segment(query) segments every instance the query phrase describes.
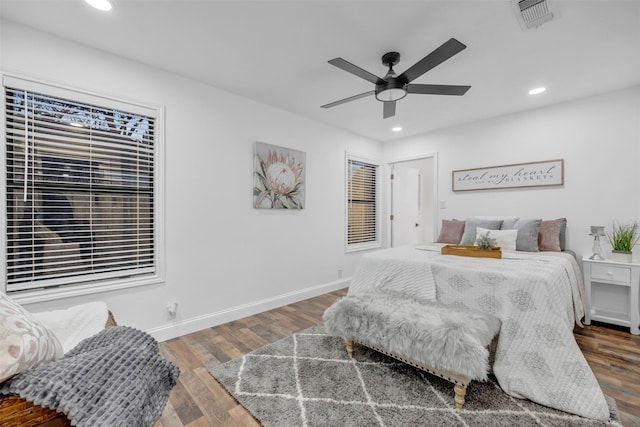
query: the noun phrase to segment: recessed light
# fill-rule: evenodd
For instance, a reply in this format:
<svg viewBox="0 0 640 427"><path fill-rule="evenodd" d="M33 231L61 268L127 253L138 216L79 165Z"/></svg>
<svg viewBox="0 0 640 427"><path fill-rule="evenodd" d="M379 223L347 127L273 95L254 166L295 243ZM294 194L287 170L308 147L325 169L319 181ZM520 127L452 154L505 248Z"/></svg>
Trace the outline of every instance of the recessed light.
<svg viewBox="0 0 640 427"><path fill-rule="evenodd" d="M536 95L542 93L546 91L546 88L544 87L539 87L537 88L531 89L528 93L531 95Z"/></svg>
<svg viewBox="0 0 640 427"><path fill-rule="evenodd" d="M391 129L394 132L398 132L402 131L403 128L400 126L396 126Z"/></svg>
<svg viewBox="0 0 640 427"><path fill-rule="evenodd" d="M112 6L109 0L85 0L86 3L99 10L104 11L108 11L112 9Z"/></svg>

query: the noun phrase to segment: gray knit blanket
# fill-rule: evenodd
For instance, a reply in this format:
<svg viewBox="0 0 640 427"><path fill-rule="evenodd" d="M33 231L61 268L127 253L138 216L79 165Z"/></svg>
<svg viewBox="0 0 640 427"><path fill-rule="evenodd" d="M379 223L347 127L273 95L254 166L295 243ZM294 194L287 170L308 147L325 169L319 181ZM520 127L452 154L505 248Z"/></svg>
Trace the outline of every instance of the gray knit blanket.
<svg viewBox="0 0 640 427"><path fill-rule="evenodd" d="M28 401L64 413L74 426L86 426L122 426L133 427L152 426L162 414L170 393L179 375L179 369L160 355L157 341L145 332L124 326L108 328L93 336L82 341L62 358L16 375L0 387L0 394L16 394Z"/></svg>

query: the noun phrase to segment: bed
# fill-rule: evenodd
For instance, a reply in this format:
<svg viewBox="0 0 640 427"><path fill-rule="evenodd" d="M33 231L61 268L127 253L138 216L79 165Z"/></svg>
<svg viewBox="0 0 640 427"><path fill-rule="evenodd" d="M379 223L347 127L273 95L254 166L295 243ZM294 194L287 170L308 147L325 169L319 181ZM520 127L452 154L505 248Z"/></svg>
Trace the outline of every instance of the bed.
<svg viewBox="0 0 640 427"><path fill-rule="evenodd" d="M493 367L493 371L502 389L512 396L526 399L563 411L598 420L608 420L610 416L609 408L596 379L576 343L572 332L575 324L582 326L580 321L584 315L581 275L574 255L563 252L504 252L502 259L472 258L440 254L441 245L433 245L387 249L363 255L348 290L350 295L383 292L417 301L435 299L444 304L481 310L499 317L502 322Z"/></svg>

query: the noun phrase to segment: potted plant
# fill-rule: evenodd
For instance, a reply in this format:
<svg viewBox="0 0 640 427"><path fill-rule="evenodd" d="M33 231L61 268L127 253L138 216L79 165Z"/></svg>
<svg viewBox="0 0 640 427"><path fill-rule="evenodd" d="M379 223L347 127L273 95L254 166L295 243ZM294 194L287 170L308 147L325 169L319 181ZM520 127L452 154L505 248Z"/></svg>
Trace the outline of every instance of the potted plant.
<svg viewBox="0 0 640 427"><path fill-rule="evenodd" d="M635 221L629 224L618 224L613 221L612 233L607 234L607 238L612 247L612 260L620 262L632 262L632 249L638 242L640 238L640 228L639 222Z"/></svg>
<svg viewBox="0 0 640 427"><path fill-rule="evenodd" d="M496 239L490 237L489 231L486 233L478 236L473 245L446 245L441 248L441 253L444 255L450 255L474 257L487 258L495 258L500 259L502 256L501 248L497 246L498 242Z"/></svg>
<svg viewBox="0 0 640 427"><path fill-rule="evenodd" d="M480 235L477 239L475 243L478 248L484 250L490 250L496 246L497 244L497 240L490 237L490 232L488 232L483 235Z"/></svg>

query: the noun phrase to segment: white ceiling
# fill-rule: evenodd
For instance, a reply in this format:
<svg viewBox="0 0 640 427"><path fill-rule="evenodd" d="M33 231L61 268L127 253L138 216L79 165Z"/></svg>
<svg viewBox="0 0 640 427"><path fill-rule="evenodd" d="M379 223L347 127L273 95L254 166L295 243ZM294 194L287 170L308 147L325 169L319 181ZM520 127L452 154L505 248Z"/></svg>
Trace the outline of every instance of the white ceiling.
<svg viewBox="0 0 640 427"><path fill-rule="evenodd" d="M110 13L96 11L80 0L0 0L1 17L178 74L376 140L387 141L459 124L640 84L640 0L569 0L557 2L559 17L535 30L521 31L510 0L440 1L321 1L111 0L114 7ZM415 80L414 83L472 85L467 95L460 97L410 94L398 102L396 117L382 119L382 104L372 96L324 110L321 105L374 89L373 85L327 63L330 58L341 57L381 77L387 72L379 58L387 51L399 51L402 59L395 69L399 74L452 36L467 45L467 49ZM534 97L526 95L530 87L547 86L547 93ZM397 124L404 127L403 133L393 133L390 129Z"/></svg>

